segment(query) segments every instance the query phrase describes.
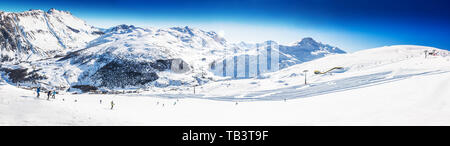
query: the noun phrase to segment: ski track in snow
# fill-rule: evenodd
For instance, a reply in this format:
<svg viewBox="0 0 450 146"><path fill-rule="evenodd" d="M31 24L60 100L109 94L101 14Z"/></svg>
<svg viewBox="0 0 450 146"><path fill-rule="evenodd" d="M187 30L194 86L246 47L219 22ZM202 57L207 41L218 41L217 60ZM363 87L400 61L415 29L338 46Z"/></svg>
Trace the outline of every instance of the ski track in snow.
<svg viewBox="0 0 450 146"><path fill-rule="evenodd" d="M450 82L450 73L442 71L432 71L420 73L402 75L393 79L386 79L387 72L335 80L336 84L330 85L325 82L317 83L308 87L297 90L300 86L294 86L278 90L273 94L267 94L270 90L260 92L252 96L263 95L259 98L274 98L278 99L282 96L291 96L295 94L300 97L309 96L309 98L300 98L283 101L275 101L259 100L251 102L241 102L235 104L227 99L223 100L207 100L199 95L187 95L182 98L171 96L162 98L157 96L130 94L106 95L91 94L71 95L57 95L56 99L46 100L45 93L41 93L40 99L36 99L34 91L20 89L0 81L0 125L447 125L450 121L450 101L447 97L450 93L447 89ZM360 85L356 87L353 83L364 80L371 83L366 86ZM345 85L349 88L337 89L331 88L326 86ZM114 101L116 105L114 110L110 110L109 101ZM320 90L330 93L319 93L311 90ZM102 100L101 105L98 100Z"/></svg>
<svg viewBox="0 0 450 146"><path fill-rule="evenodd" d="M283 88L246 93L236 95L224 96L206 96L203 94L151 94L129 95L132 96L147 96L165 98L173 99L174 98L195 98L235 102L236 101L272 101L288 99L302 98L315 96L325 94L327 94L360 88L378 85L396 81L406 79L413 76L424 75L430 75L437 74L448 73L448 71L431 71L427 72L412 74L400 75L390 78L386 76L393 72L384 72L341 79L333 80L333 84L329 85L327 80L326 82L314 83L308 84L306 88L305 85L297 85L289 87Z"/></svg>

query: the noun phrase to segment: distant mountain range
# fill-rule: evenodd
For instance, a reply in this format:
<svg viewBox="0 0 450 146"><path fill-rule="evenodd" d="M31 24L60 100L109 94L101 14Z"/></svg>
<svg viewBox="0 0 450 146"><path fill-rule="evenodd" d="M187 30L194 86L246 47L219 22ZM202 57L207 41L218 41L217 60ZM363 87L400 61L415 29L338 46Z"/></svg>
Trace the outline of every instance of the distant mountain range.
<svg viewBox="0 0 450 146"><path fill-rule="evenodd" d="M10 78L9 82L17 82L31 86L61 87L66 89L76 86L88 86L94 88L114 89L121 88L144 88L148 86L156 86L160 87L202 84L229 76L236 78L250 78L266 72L271 72L304 62L309 61L329 55L346 53L344 51L335 47L315 41L311 38L305 38L292 45L280 45L273 41L253 44L244 42L238 43L230 43L212 31L206 31L189 27L174 27L166 29L148 28L137 27L132 25L121 25L107 29L102 29L89 25L84 21L75 17L69 12L52 9L47 12L40 10L34 10L18 13L0 12L0 25L1 69L5 78Z"/></svg>

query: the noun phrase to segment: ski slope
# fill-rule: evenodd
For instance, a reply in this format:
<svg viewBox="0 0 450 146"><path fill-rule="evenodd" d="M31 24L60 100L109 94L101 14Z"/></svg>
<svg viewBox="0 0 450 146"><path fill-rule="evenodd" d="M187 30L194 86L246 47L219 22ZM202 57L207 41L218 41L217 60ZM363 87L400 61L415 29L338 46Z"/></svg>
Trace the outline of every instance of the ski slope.
<svg viewBox="0 0 450 146"><path fill-rule="evenodd" d="M228 80L213 82L195 88L197 93L193 95L193 89L185 87L173 88L156 88L136 93L111 95L89 94L72 94L64 93L58 94L56 98L49 101L42 98L46 95L41 92L41 98L36 100L34 91L22 89L0 81L0 125L450 125L450 56L448 51L438 50L440 55L424 57L424 51L436 49L422 46L391 46L371 49L348 54L339 54L292 66L277 72L265 74L259 78L235 80ZM314 70L327 70L337 66L343 66L344 70L322 75L313 75ZM303 70L309 70L307 77L308 84L304 86L304 77ZM109 109L111 100L116 104L113 110Z"/></svg>

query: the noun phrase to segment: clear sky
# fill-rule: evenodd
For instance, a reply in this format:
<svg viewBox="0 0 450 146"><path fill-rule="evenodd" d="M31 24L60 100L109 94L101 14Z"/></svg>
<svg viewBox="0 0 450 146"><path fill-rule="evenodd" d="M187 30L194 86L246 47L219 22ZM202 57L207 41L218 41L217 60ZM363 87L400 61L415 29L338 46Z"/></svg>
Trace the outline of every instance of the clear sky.
<svg viewBox="0 0 450 146"><path fill-rule="evenodd" d="M304 37L312 37L321 42L336 46L350 52L371 48L392 45L424 45L449 50L450 46L449 38L450 34L450 2L443 0L317 0L177 0L160 0L156 1L150 0L58 0L0 0L0 10L4 11L15 12L25 11L31 9L38 9L47 10L51 8L68 11L92 25L105 28L121 24L130 24L138 26L148 26L160 28L179 26L187 26L194 27L209 31L215 31L222 35L230 42L244 41L249 42L262 42L268 40L273 40L286 45L300 40Z"/></svg>

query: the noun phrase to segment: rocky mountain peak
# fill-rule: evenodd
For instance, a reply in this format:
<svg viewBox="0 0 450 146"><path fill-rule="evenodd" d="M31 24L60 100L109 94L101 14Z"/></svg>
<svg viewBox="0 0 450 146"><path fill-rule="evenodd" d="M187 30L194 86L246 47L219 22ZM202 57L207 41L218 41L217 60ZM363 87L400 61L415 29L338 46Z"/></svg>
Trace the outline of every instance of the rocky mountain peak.
<svg viewBox="0 0 450 146"><path fill-rule="evenodd" d="M295 44L298 46L306 46L304 45L309 46L319 44L319 43L312 38L310 37L306 37L304 38L300 41L297 43Z"/></svg>
<svg viewBox="0 0 450 146"><path fill-rule="evenodd" d="M6 58L7 61L15 60L26 61L37 60L64 54L68 51L81 48L89 42L102 34L100 30L89 25L84 21L70 14L70 12L51 9L46 12L42 10L31 9L23 12L10 12L0 13L0 33L0 43L1 47L0 58Z"/></svg>
<svg viewBox="0 0 450 146"><path fill-rule="evenodd" d="M120 33L125 32L129 32L137 28L138 27L136 27L133 25L122 24L111 28L106 31L106 33L111 32L116 32Z"/></svg>
<svg viewBox="0 0 450 146"><path fill-rule="evenodd" d="M72 15L69 11L65 11L54 9L56 8L52 8L47 11L48 14L59 13L63 13L67 14Z"/></svg>

